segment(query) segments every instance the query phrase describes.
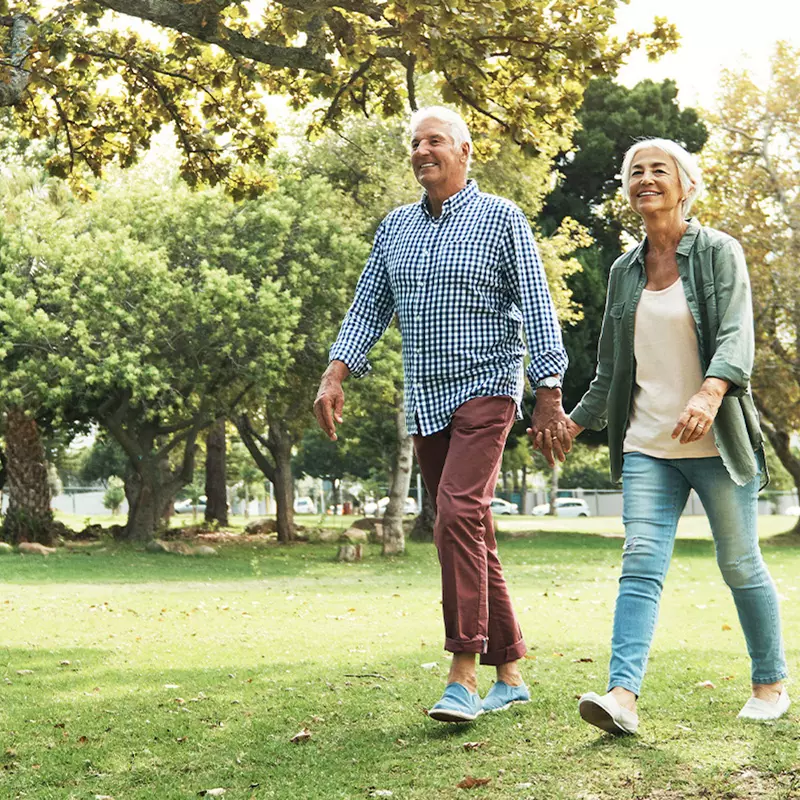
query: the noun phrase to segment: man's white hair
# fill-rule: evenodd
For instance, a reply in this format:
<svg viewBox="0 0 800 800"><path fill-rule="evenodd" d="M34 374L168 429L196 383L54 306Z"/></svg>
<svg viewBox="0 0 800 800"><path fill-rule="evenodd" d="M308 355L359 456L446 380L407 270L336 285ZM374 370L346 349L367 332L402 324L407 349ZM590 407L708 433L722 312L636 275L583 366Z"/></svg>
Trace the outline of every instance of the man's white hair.
<svg viewBox="0 0 800 800"><path fill-rule="evenodd" d="M704 183L702 173L696 160L688 151L675 141L661 138L645 138L638 141L628 149L624 156L621 174L623 197L630 203L629 187L632 167L636 154L643 149L653 147L661 150L675 160L685 198L682 205L682 212L684 217L688 217L691 207L702 195L704 191Z"/></svg>
<svg viewBox="0 0 800 800"><path fill-rule="evenodd" d="M410 133L412 138L417 130L423 122L429 119L435 119L445 123L449 133L453 139L455 148L459 149L464 142L469 143L469 151L467 163L467 168L470 167L473 147L470 132L465 122L458 113L444 106L428 106L413 112L410 118Z"/></svg>

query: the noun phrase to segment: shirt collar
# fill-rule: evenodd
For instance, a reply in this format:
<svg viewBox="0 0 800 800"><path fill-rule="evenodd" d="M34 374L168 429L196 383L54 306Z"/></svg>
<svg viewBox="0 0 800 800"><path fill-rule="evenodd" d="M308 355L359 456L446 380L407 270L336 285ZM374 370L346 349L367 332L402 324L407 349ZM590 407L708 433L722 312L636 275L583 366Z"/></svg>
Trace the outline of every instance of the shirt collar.
<svg viewBox="0 0 800 800"><path fill-rule="evenodd" d="M477 184L474 179L469 179L466 186L461 190L444 201L442 207L442 211L439 219L443 218L448 215L455 213L469 203L479 192ZM427 199L427 192L424 192L419 202L424 213L431 217Z"/></svg>
<svg viewBox="0 0 800 800"><path fill-rule="evenodd" d="M689 255L700 229L701 225L695 217L688 220L688 226L676 248L676 253L685 256ZM647 240L646 236L634 250L630 265L637 263L644 268Z"/></svg>

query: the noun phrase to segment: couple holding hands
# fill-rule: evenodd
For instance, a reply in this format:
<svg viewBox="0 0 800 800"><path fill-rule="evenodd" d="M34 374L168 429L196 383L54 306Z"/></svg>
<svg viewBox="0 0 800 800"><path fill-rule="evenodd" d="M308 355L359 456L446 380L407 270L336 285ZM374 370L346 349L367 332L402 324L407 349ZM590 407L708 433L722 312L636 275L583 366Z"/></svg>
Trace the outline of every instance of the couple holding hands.
<svg viewBox="0 0 800 800"><path fill-rule="evenodd" d="M411 116L411 167L424 192L420 202L394 210L383 220L322 378L314 409L321 428L333 439L344 408L343 380L369 372L368 354L396 313L402 335L406 417L423 480L437 510L434 537L441 565L445 647L453 657L443 696L428 712L433 720L462 723L531 699L517 664L527 650L502 573L490 509L506 437L520 411L525 371L537 398L527 434L551 465L568 455L573 439L586 428L608 430L612 478L622 482L625 541L614 621L607 693L584 693L578 707L583 720L613 734L633 734L639 725L636 710L679 518L692 488L700 497L712 528L718 565L733 597L751 660L752 693L738 716L758 720L778 719L789 709L777 592L759 551L756 496L767 480L761 432L749 385L754 355L753 317L748 275L742 248L735 239L689 218L690 208L703 191L702 176L692 156L675 142L659 139L638 140L623 157L622 192L645 225L646 238L615 261L610 272L595 378L577 406L566 416L561 403L561 383L568 361L544 273L527 218L513 202L481 192L468 174L472 145L466 123L451 109L430 106ZM496 681L483 699L478 695L476 661L496 667Z"/></svg>

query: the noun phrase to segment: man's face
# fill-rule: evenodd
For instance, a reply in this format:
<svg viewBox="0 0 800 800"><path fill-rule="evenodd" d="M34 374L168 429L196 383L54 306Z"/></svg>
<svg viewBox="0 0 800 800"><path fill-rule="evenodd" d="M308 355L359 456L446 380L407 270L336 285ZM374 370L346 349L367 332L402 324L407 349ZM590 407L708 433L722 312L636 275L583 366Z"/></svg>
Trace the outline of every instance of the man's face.
<svg viewBox="0 0 800 800"><path fill-rule="evenodd" d="M411 162L415 177L420 184L427 190L463 184L465 180L469 147L466 143L457 148L446 124L434 118L425 119L412 134L411 151Z"/></svg>

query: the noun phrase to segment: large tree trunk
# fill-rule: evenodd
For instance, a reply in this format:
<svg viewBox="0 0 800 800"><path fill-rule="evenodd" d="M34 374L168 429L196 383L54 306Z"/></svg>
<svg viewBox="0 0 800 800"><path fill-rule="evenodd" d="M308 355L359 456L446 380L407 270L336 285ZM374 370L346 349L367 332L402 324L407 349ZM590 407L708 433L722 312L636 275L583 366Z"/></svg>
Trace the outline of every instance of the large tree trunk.
<svg viewBox="0 0 800 800"><path fill-rule="evenodd" d="M762 418L762 427L779 459L791 476L795 485L800 498L800 459L793 452L791 446L791 431L786 431L779 427L778 421L774 415L770 415L769 410L760 402L756 395L755 399ZM800 516L791 533L800 535Z"/></svg>
<svg viewBox="0 0 800 800"><path fill-rule="evenodd" d="M405 415L401 404L396 413L397 445L393 467L391 473L392 478L388 504L383 519L383 555L394 555L403 553L405 548L403 521L405 505L410 487L413 455L413 441L407 432Z"/></svg>
<svg viewBox="0 0 800 800"><path fill-rule="evenodd" d="M426 488L423 485L423 492L421 512L415 520L410 536L413 541L424 542L432 542L434 537L434 526L436 513L433 502Z"/></svg>
<svg viewBox="0 0 800 800"><path fill-rule="evenodd" d="M5 429L7 474L9 505L4 522L4 538L13 543L24 541L38 542L45 545L51 545L53 540L53 514L50 506L51 496L45 454L36 421L27 417L21 409L12 408L7 412Z"/></svg>
<svg viewBox="0 0 800 800"><path fill-rule="evenodd" d="M247 415L241 415L235 422L242 440L259 468L274 487L276 508L276 527L279 542L286 543L293 541L296 537L293 506L294 490L291 455L294 441L290 433L280 420L271 419L268 412L268 435L263 436L255 431Z"/></svg>
<svg viewBox="0 0 800 800"><path fill-rule="evenodd" d="M296 536L293 505L294 497L294 487L292 467L292 442L288 434L286 436L276 435L273 453L275 464L275 479L273 484L275 492L276 512L276 524L279 542L289 542L294 540Z"/></svg>
<svg viewBox="0 0 800 800"><path fill-rule="evenodd" d="M149 461L144 461L137 464L137 469L126 476L125 491L129 508L127 522L122 536L126 541L141 542L150 540L156 531L168 525L170 507L176 493L184 483L175 478L164 465L160 466Z"/></svg>
<svg viewBox="0 0 800 800"><path fill-rule="evenodd" d="M207 500L205 514L205 521L211 523L215 522L222 526L229 525L227 503L226 480L226 447L225 418L217 421L210 429L206 439L206 475L205 492Z"/></svg>

